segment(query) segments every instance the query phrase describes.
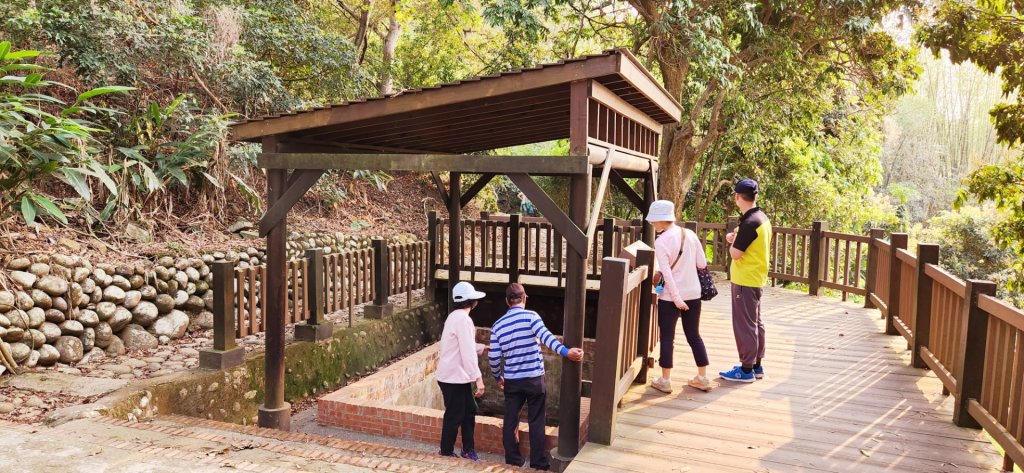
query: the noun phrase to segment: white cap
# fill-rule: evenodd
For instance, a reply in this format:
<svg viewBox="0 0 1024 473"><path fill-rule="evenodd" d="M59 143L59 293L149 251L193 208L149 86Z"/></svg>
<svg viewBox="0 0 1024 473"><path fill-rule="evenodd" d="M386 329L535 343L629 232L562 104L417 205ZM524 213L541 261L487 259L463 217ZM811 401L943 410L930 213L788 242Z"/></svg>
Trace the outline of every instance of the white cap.
<svg viewBox="0 0 1024 473"><path fill-rule="evenodd" d="M486 297L485 293L477 291L475 289L469 282L458 282L453 289L453 302L461 302L469 300L477 300Z"/></svg>
<svg viewBox="0 0 1024 473"><path fill-rule="evenodd" d="M646 219L649 222L656 222L660 221L675 222L676 220L674 206L674 202L667 200L656 200L650 205L650 209Z"/></svg>

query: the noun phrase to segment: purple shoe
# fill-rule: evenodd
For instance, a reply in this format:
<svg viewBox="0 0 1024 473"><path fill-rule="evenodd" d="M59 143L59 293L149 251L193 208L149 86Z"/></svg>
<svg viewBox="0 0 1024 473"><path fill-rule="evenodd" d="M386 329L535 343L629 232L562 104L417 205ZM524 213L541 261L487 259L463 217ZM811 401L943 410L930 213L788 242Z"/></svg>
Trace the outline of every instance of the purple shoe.
<svg viewBox="0 0 1024 473"><path fill-rule="evenodd" d="M461 456L462 458L470 460L476 462L480 461L480 459L476 451L474 450L473 450L462 451Z"/></svg>

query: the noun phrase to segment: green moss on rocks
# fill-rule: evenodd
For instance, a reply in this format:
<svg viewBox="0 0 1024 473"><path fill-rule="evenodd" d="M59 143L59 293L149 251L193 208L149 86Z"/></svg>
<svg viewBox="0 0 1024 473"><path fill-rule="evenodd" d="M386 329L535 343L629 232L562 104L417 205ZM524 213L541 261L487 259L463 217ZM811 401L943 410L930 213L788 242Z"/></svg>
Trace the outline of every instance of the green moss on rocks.
<svg viewBox="0 0 1024 473"><path fill-rule="evenodd" d="M355 377L365 376L396 357L438 340L443 326L444 315L437 304L429 304L397 313L387 320L364 320L351 327L336 327L330 339L318 342L294 342L287 345L285 351L286 369L285 399L293 403L329 389L336 389ZM136 383L108 397L103 403L108 406L107 415L119 418L145 418L160 414L177 414L243 424L254 423L259 406L264 402L264 354L258 353L248 357L242 366L224 371L190 371Z"/></svg>

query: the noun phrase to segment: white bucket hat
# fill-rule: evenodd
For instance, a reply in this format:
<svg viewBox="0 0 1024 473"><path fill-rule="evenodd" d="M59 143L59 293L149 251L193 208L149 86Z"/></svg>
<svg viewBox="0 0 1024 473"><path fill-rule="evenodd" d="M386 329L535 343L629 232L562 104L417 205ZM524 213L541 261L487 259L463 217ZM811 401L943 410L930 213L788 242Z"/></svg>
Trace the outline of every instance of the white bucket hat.
<svg viewBox="0 0 1024 473"><path fill-rule="evenodd" d="M652 203L650 207L649 212L645 219L649 222L658 222L660 221L675 222L676 220L673 202L668 200L657 200Z"/></svg>
<svg viewBox="0 0 1024 473"><path fill-rule="evenodd" d="M485 293L478 291L468 282L458 282L453 289L453 302L461 302L469 300L475 300L482 299L487 296Z"/></svg>

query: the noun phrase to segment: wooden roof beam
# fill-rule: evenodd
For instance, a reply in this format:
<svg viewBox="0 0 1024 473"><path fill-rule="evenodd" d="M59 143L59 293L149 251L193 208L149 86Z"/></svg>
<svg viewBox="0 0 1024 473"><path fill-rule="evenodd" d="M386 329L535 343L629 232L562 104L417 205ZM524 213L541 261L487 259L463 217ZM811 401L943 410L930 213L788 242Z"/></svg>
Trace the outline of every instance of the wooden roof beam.
<svg viewBox="0 0 1024 473"><path fill-rule="evenodd" d="M591 94L591 98L619 114L636 122L660 135L663 126L646 113L638 109L618 95L597 81L593 81Z"/></svg>
<svg viewBox="0 0 1024 473"><path fill-rule="evenodd" d="M434 154L364 154L342 153L264 153L258 157L258 166L265 169L360 170L369 170L425 172L445 171L481 174L499 174L520 173L526 171L536 175L569 175L589 173L588 156L513 156Z"/></svg>
<svg viewBox="0 0 1024 473"><path fill-rule="evenodd" d="M305 112L295 115L254 122L241 123L232 128L231 140L241 141L269 135L281 134L392 115L402 114L456 103L473 101L531 89L543 88L566 83L583 78L599 77L618 73L621 55L613 54L565 64L557 67L546 67L529 73L511 76L521 80L481 80L414 94L392 96L386 99L351 104L323 110Z"/></svg>

